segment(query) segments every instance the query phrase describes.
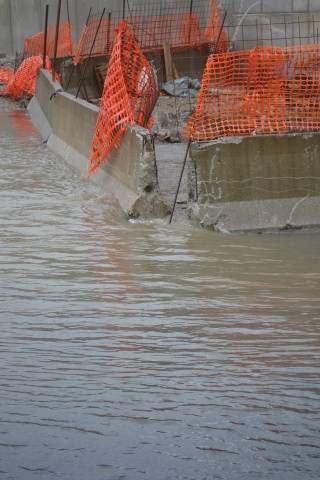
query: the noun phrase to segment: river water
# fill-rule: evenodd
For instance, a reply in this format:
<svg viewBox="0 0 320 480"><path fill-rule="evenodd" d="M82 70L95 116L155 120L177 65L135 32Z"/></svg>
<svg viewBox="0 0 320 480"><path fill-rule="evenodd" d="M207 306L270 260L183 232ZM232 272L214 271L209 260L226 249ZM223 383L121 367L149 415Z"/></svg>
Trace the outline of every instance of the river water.
<svg viewBox="0 0 320 480"><path fill-rule="evenodd" d="M0 480L62 479L67 480L163 480L167 479L288 480L320 479L320 419L319 415L320 331L320 234L316 232L275 235L220 235L198 230L180 221L169 227L162 223L136 224L126 222L115 204L48 151L25 114L5 99L0 102L0 265Z"/></svg>

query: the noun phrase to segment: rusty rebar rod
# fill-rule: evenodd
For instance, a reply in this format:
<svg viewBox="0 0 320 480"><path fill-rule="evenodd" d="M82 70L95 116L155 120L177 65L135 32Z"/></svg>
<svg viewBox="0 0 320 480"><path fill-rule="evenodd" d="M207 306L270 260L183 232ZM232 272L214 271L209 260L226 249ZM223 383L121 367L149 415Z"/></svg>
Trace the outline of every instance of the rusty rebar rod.
<svg viewBox="0 0 320 480"><path fill-rule="evenodd" d="M191 36L191 30L192 26L191 17L193 13L193 0L190 0L189 15L189 44L190 46Z"/></svg>
<svg viewBox="0 0 320 480"><path fill-rule="evenodd" d="M78 89L76 94L76 98L78 98L80 92L85 76L88 64L91 57L100 28L105 12L106 8L104 8L101 15L97 29L90 49L89 55L86 62L83 70L82 73L79 84Z"/></svg>
<svg viewBox="0 0 320 480"><path fill-rule="evenodd" d="M65 90L68 91L71 81L75 72L76 67L73 62L71 71L66 85ZM85 24L87 26L90 20L92 11L92 7L90 7L89 11Z"/></svg>
<svg viewBox="0 0 320 480"><path fill-rule="evenodd" d="M90 7L87 19L86 20L85 25L87 26L91 17L92 9L92 7Z"/></svg>
<svg viewBox="0 0 320 480"><path fill-rule="evenodd" d="M106 51L107 55L109 54L110 42L110 38L111 22L112 14L110 11L108 14L108 20L107 37L107 44Z"/></svg>
<svg viewBox="0 0 320 480"><path fill-rule="evenodd" d="M178 196L180 189L181 183L185 168L188 156L192 141L190 140L189 140L185 154L184 160L183 163L181 170L178 184L174 200L173 206L170 217L169 222L170 225L172 222L173 217L177 201Z"/></svg>
<svg viewBox="0 0 320 480"><path fill-rule="evenodd" d="M61 5L62 0L58 0L57 18L56 23L55 41L54 48L54 53L52 69L52 79L54 82L55 76L56 66L56 62L58 47L59 30L60 26Z"/></svg>
<svg viewBox="0 0 320 480"><path fill-rule="evenodd" d="M67 15L69 26L70 24L70 13L69 4L69 0L66 0L66 3Z"/></svg>
<svg viewBox="0 0 320 480"><path fill-rule="evenodd" d="M50 5L46 4L45 11L45 20L44 37L43 56L43 67L45 70L46 66L47 46L48 28L49 9L49 6Z"/></svg>
<svg viewBox="0 0 320 480"><path fill-rule="evenodd" d="M172 222L173 217L180 189L183 176L189 152L192 144L192 140L190 139L187 145L187 146L183 163L181 170L178 184L174 200L173 206L170 217L169 222L170 225ZM225 12L219 33L217 39L214 52L212 53L217 53L221 36L224 28L227 16L227 11L225 11ZM196 188L197 190L197 185ZM198 197L198 192L197 195Z"/></svg>

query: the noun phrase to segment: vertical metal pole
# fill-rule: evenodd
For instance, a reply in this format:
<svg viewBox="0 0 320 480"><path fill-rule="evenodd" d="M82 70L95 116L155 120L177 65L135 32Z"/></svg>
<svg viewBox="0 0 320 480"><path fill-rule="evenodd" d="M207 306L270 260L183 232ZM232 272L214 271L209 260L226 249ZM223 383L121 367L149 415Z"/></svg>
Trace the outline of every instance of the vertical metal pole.
<svg viewBox="0 0 320 480"><path fill-rule="evenodd" d="M313 14L312 19L312 32L313 42L315 45L315 19Z"/></svg>
<svg viewBox="0 0 320 480"><path fill-rule="evenodd" d="M185 154L185 156L181 171L177 189L176 192L173 206L170 217L169 222L170 225L172 222L173 217L176 205L179 192L183 175L185 168L189 152L191 145L192 140L189 140Z"/></svg>
<svg viewBox="0 0 320 480"><path fill-rule="evenodd" d="M273 45L273 38L272 25L271 16L269 20L270 34L270 41L272 47Z"/></svg>
<svg viewBox="0 0 320 480"><path fill-rule="evenodd" d="M110 11L108 14L108 21L107 38L107 45L106 52L107 56L109 54L110 42L110 38L111 22L111 17L112 15Z"/></svg>
<svg viewBox="0 0 320 480"><path fill-rule="evenodd" d="M67 15L69 26L70 24L70 15L69 4L69 0L66 0Z"/></svg>
<svg viewBox="0 0 320 480"><path fill-rule="evenodd" d="M192 23L191 21L191 17L193 13L193 0L190 0L189 17L189 44L190 46L191 36L191 27Z"/></svg>
<svg viewBox="0 0 320 480"><path fill-rule="evenodd" d="M219 33L217 39L216 48L214 53L218 53L219 44L222 33L225 26L225 24L227 17L228 12L226 10L224 14L224 15L220 28Z"/></svg>
<svg viewBox="0 0 320 480"><path fill-rule="evenodd" d="M244 28L243 21L241 24L241 30L242 34L241 32L242 38L242 48L245 49L245 43Z"/></svg>
<svg viewBox="0 0 320 480"><path fill-rule="evenodd" d="M301 30L301 28L300 15L299 17L298 15L298 27L299 43L301 49L302 46Z"/></svg>
<svg viewBox="0 0 320 480"><path fill-rule="evenodd" d="M177 188L175 196L174 202L169 221L169 224L173 223L172 222L173 217L181 184L189 152L192 144L192 140L190 139L188 143L181 171ZM214 53L217 53L220 40L226 20L227 16L227 11L225 11L225 12L221 26L217 39L216 47ZM198 197L198 189L196 194ZM197 189L197 185L196 184L196 189Z"/></svg>
<svg viewBox="0 0 320 480"><path fill-rule="evenodd" d="M56 25L55 41L54 48L54 55L52 69L52 79L54 82L56 66L56 62L58 46L58 41L60 24L61 6L61 4L62 0L58 0L57 18Z"/></svg>
<svg viewBox="0 0 320 480"><path fill-rule="evenodd" d="M67 91L68 91L70 84L76 69L76 66L73 64L70 75L69 76L65 89ZM90 20L92 11L92 7L90 7L89 11L85 24L87 26Z"/></svg>
<svg viewBox="0 0 320 480"><path fill-rule="evenodd" d="M91 6L88 14L88 17L87 17L85 25L88 25L89 21L91 17L92 9L92 8Z"/></svg>
<svg viewBox="0 0 320 480"><path fill-rule="evenodd" d="M123 16L122 14L123 20L125 19L126 11L126 0L123 0Z"/></svg>
<svg viewBox="0 0 320 480"><path fill-rule="evenodd" d="M49 9L49 5L47 4L46 4L45 15L45 20L44 37L43 56L43 67L45 70L46 66L46 63L47 47L48 26Z"/></svg>
<svg viewBox="0 0 320 480"><path fill-rule="evenodd" d="M85 76L86 71L87 69L88 63L91 57L96 40L97 37L99 32L103 17L106 9L104 8L96 31L90 51L89 56L83 70L82 74L78 88L76 95L76 98L78 98Z"/></svg>
<svg viewBox="0 0 320 480"><path fill-rule="evenodd" d="M193 0L190 0L190 9L189 12L191 16L193 12Z"/></svg>
<svg viewBox="0 0 320 480"><path fill-rule="evenodd" d="M287 26L286 17L284 14L284 26L285 42L285 46L287 49L288 45L288 41Z"/></svg>

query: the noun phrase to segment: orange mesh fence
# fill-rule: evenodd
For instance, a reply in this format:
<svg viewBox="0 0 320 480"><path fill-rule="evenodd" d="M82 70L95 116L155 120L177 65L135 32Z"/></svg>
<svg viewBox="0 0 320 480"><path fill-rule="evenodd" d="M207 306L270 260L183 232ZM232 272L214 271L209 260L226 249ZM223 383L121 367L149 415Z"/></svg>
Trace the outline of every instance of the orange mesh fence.
<svg viewBox="0 0 320 480"><path fill-rule="evenodd" d="M223 28L221 17L216 0L211 0L208 19L203 13L208 11L208 0L194 2L194 11L190 11L190 1L180 1L177 5L167 6L162 13L158 1L144 6L144 10L138 4L126 18L126 22L130 25L143 52L154 52L161 51L166 43L174 50L181 50L199 47L204 44L208 44L216 51L226 51L229 43L227 34ZM82 32L75 57L74 63L77 64L89 57L97 29L98 33L91 56L106 56L111 54L117 26L119 22L118 17L110 13L109 17L102 20L99 30L98 29L100 18L89 19Z"/></svg>
<svg viewBox="0 0 320 480"><path fill-rule="evenodd" d="M307 45L284 48L278 47L259 46L252 50L246 50L209 56L203 79L195 112L188 122L187 131L189 137L195 141L213 140L220 137L259 134L278 134L299 131L318 131L320 127L320 45Z"/></svg>
<svg viewBox="0 0 320 480"><path fill-rule="evenodd" d="M58 41L57 58L72 56L73 54L72 26L69 21L67 21L60 24L59 34ZM43 31L36 34L25 39L24 45L24 49L27 54L31 56L43 55L44 41L44 33ZM54 51L55 35L56 29L55 25L48 26L47 41L47 54L51 59L54 55Z"/></svg>
<svg viewBox="0 0 320 480"><path fill-rule="evenodd" d="M192 47L197 47L201 45L202 35L198 16L184 13L178 13L159 16L133 16L126 19L127 23L131 26L142 50L146 52L149 51L155 51L163 49L164 44L168 43L172 49L180 49ZM88 57L92 48L91 56L106 56L111 54L115 37L116 23L109 19L103 19L100 26L98 31L99 20L93 18L84 28L80 39L74 61L76 65ZM95 42L93 41L97 31L98 33Z"/></svg>
<svg viewBox="0 0 320 480"><path fill-rule="evenodd" d="M27 58L23 61L19 68L4 89L0 93L0 95L4 95L13 97L15 99L19 99L25 94L32 96L35 94L36 85L36 81L37 75L39 71L43 64L43 59L39 56L35 56ZM47 67L50 68L50 61L47 57Z"/></svg>
<svg viewBox="0 0 320 480"><path fill-rule="evenodd" d="M117 32L109 64L95 132L92 144L90 159L89 174L95 172L113 148L118 146L120 140L129 124L136 123L141 126L148 127L153 109L158 97L158 91L152 67L146 59L138 45L131 28L124 20L120 25Z"/></svg>
<svg viewBox="0 0 320 480"><path fill-rule="evenodd" d="M2 83L6 84L10 81L14 74L14 70L12 68L8 67L0 67L0 83Z"/></svg>
<svg viewBox="0 0 320 480"><path fill-rule="evenodd" d="M134 16L127 19L133 30L141 48L145 51L154 51L161 50L166 43L173 49L181 49L197 47L201 45L202 35L198 14L183 13L175 13L158 16Z"/></svg>

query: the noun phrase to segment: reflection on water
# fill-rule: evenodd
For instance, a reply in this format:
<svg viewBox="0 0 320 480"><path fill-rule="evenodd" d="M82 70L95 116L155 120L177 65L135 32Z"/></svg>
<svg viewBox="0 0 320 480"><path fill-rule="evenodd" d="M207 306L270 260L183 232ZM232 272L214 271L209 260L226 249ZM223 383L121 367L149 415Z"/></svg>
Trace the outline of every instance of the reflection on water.
<svg viewBox="0 0 320 480"><path fill-rule="evenodd" d="M223 236L196 230L180 222L169 228L163 224L136 225L125 222L114 202L83 180L45 148L23 112L13 111L13 105L3 100L0 106L0 217L1 223L0 246L0 466L1 480L56 479L72 480L147 479L224 479L228 480L285 479L318 479L320 471L319 374L320 272L318 233L287 234L279 236Z"/></svg>

